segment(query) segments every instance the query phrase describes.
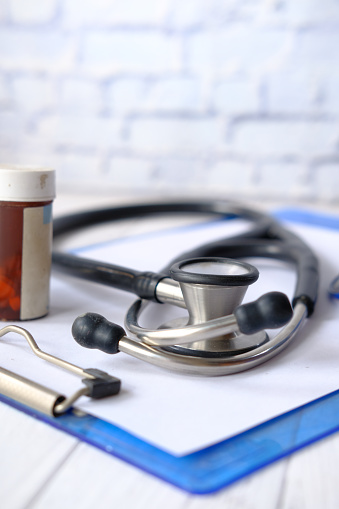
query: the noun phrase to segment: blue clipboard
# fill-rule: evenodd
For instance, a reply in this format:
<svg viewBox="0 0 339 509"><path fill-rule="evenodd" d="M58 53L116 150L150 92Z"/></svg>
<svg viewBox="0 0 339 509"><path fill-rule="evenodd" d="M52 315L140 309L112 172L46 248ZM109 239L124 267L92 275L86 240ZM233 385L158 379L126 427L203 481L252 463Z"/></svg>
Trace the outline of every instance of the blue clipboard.
<svg viewBox="0 0 339 509"><path fill-rule="evenodd" d="M0 395L0 400L56 428L72 435L80 440L92 445L190 493L205 494L216 491L282 458L339 430L339 390L308 403L235 436L193 453L182 456L176 456L157 447L106 421L88 414L80 415L72 409L60 417L49 417L4 396ZM289 209L275 214L277 218L305 224L316 225L339 230L339 218L296 210Z"/></svg>
<svg viewBox="0 0 339 509"><path fill-rule="evenodd" d="M339 391L334 392L266 422L243 433L188 455L177 457L142 440L114 425L91 415L78 416L73 410L59 417L48 417L1 395L0 400L58 429L68 433L85 442L96 447L188 492L196 494L207 494L218 490L226 486L339 430Z"/></svg>

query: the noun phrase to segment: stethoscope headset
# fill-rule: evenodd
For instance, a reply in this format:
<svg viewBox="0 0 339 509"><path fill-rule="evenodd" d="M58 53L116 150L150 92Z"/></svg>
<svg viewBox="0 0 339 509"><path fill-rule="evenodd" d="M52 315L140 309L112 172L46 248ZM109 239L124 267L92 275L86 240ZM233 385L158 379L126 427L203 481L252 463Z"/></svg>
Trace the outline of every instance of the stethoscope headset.
<svg viewBox="0 0 339 509"><path fill-rule="evenodd" d="M268 215L225 201L194 201L124 206L83 212L54 219L54 236L58 238L82 228L106 222L165 214L191 213L208 214L226 218L241 218L253 223L253 227L244 233L207 244L184 254L174 260L159 273L138 271L128 268L100 262L64 252L53 251L53 265L65 273L136 294L138 298L127 312L125 324L129 337L123 328L94 313L85 313L76 319L72 328L73 337L81 345L88 348L95 348L111 354L124 352L144 361L169 369L186 373L211 376L229 374L246 370L275 356L290 343L306 318L313 314L318 288L318 261L309 247L297 236ZM291 304L285 293L268 292L252 303L241 304L247 287L258 279L258 269L243 260L250 258L270 258L289 263L296 271L296 284ZM140 326L140 317L149 301L160 303L169 303L188 310L188 319L180 318L155 329ZM266 329L280 329L274 337L267 336Z"/></svg>

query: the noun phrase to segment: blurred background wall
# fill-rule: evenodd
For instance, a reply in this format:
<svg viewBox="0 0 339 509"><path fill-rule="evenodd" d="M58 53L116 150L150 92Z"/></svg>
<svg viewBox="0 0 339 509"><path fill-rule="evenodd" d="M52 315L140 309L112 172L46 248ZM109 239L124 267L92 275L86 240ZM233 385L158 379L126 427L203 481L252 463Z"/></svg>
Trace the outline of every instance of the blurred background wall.
<svg viewBox="0 0 339 509"><path fill-rule="evenodd" d="M43 164L57 168L58 189L179 195L212 193L221 196L268 200L276 199L333 204L339 202L339 0L0 0L0 162L5 163Z"/></svg>

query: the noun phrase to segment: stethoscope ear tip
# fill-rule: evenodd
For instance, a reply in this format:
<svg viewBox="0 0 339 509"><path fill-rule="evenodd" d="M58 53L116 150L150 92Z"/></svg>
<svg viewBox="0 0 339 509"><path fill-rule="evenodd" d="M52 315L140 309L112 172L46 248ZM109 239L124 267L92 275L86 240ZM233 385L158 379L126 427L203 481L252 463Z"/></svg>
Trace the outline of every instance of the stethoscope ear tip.
<svg viewBox="0 0 339 509"><path fill-rule="evenodd" d="M289 299L284 293L278 292L270 292L263 295L255 301L240 306L234 311L240 331L245 334L253 334L261 330L268 329L274 329L279 328L287 324L291 319L293 315L293 311Z"/></svg>
<svg viewBox="0 0 339 509"><path fill-rule="evenodd" d="M76 342L81 346L91 349L97 349L110 354L114 354L119 352L119 342L125 335L125 330L118 325L108 321L108 320L99 314L95 313L86 313L76 318L72 326L72 335Z"/></svg>

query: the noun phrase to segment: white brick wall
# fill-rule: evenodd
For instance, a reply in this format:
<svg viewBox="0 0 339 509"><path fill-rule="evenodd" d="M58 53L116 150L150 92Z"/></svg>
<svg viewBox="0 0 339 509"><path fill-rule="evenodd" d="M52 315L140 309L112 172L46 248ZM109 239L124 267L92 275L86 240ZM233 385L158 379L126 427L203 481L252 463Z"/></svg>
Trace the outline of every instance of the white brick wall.
<svg viewBox="0 0 339 509"><path fill-rule="evenodd" d="M26 115L32 115L47 111L53 111L55 103L56 94L55 93L55 86L52 80L41 77L29 76L26 75L22 76L16 76L11 79L12 99L14 108Z"/></svg>
<svg viewBox="0 0 339 509"><path fill-rule="evenodd" d="M51 21L57 10L57 0L50 0L46 2L45 0L35 0L32 2L28 2L24 0L11 0L8 5L10 20L14 23L25 25L30 25L34 24L37 25L47 23Z"/></svg>
<svg viewBox="0 0 339 509"><path fill-rule="evenodd" d="M144 26L149 26L154 27L162 24L164 20L170 3L169 0L148 0L141 3L140 0L96 0L95 2L90 0L67 0L63 6L63 13L62 26L69 29L94 27L107 28L122 25L128 27L132 27L137 29Z"/></svg>
<svg viewBox="0 0 339 509"><path fill-rule="evenodd" d="M254 156L266 157L271 156L282 158L287 156L310 157L335 152L339 139L339 124L335 122L319 120L285 120L280 118L272 120L271 119L251 120L240 121L233 126L234 133L232 146L236 152L245 155L250 153Z"/></svg>
<svg viewBox="0 0 339 509"><path fill-rule="evenodd" d="M315 200L326 203L339 203L339 0L184 0L29 0L0 0L0 160L6 162L36 163L56 166L59 186L63 188L73 185L94 189L175 194L213 194L250 199Z"/></svg>

